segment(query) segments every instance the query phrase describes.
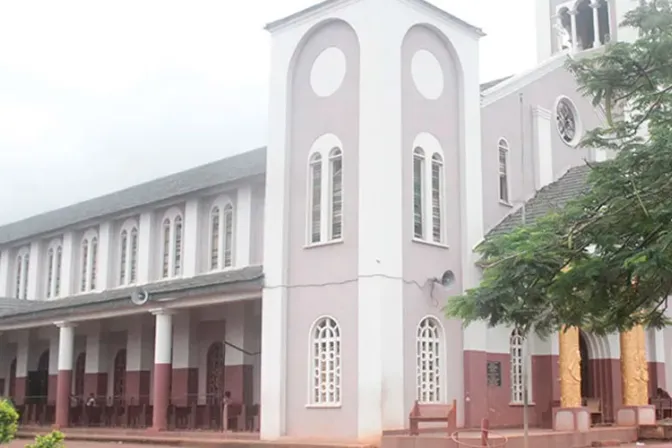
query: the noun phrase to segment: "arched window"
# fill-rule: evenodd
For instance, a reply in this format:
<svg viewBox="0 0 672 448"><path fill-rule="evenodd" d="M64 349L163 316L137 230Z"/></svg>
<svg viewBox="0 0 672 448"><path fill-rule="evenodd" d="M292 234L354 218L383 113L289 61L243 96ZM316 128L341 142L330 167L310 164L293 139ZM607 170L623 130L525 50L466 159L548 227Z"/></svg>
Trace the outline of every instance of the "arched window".
<svg viewBox="0 0 672 448"><path fill-rule="evenodd" d="M130 265L129 269L130 273L129 283L134 284L137 280L137 269L138 247L138 231L136 227L131 230L130 251Z"/></svg>
<svg viewBox="0 0 672 448"><path fill-rule="evenodd" d="M444 188L443 171L443 159L441 155L435 152L432 156L431 188L432 202L432 233L433 241L439 243L443 242L443 192Z"/></svg>
<svg viewBox="0 0 672 448"><path fill-rule="evenodd" d="M333 148L329 156L330 170L330 190L329 188L331 206L330 227L330 240L337 240L342 238L343 199L342 192L342 151L338 148Z"/></svg>
<svg viewBox="0 0 672 448"><path fill-rule="evenodd" d="M511 402L515 404L522 404L524 400L524 377L523 373L524 365L523 359L524 353L523 354L524 339L518 329L514 329L510 336L510 370L511 392Z"/></svg>
<svg viewBox="0 0 672 448"><path fill-rule="evenodd" d="M56 268L54 286L54 297L59 297L60 295L61 278L62 270L62 246L59 245L56 250Z"/></svg>
<svg viewBox="0 0 672 448"><path fill-rule="evenodd" d="M84 293L87 289L87 284L89 261L89 242L87 238L82 241L81 252L81 280L80 291Z"/></svg>
<svg viewBox="0 0 672 448"><path fill-rule="evenodd" d="M509 195L508 172L509 145L507 141L508 140L501 138L498 143L499 172L499 200L507 204L510 202Z"/></svg>
<svg viewBox="0 0 672 448"><path fill-rule="evenodd" d="M425 153L422 148L416 147L413 153L413 202L414 224L414 238L424 238L424 211L425 179Z"/></svg>
<svg viewBox="0 0 672 448"><path fill-rule="evenodd" d="M50 298L52 294L52 283L54 275L55 261L55 254L53 248L49 248L47 256L47 279L45 287L46 287L46 298Z"/></svg>
<svg viewBox="0 0 672 448"><path fill-rule="evenodd" d="M124 398L125 388L126 362L126 349L122 349L117 352L114 360L113 381L113 398L117 400Z"/></svg>
<svg viewBox="0 0 672 448"><path fill-rule="evenodd" d="M220 404L223 395L225 366L224 359L225 354L223 344L220 342L215 342L210 345L207 353L206 366L206 393L208 404Z"/></svg>
<svg viewBox="0 0 672 448"><path fill-rule="evenodd" d="M224 208L224 218L223 222L224 228L224 255L223 266L226 268L231 267L233 264L233 217L233 207L231 203L228 203Z"/></svg>
<svg viewBox="0 0 672 448"><path fill-rule="evenodd" d="M310 159L309 193L310 227L310 243L321 243L321 224L322 180L322 156L318 153L314 153Z"/></svg>
<svg viewBox="0 0 672 448"><path fill-rule="evenodd" d="M89 290L96 290L97 271L98 251L98 241L97 237L93 237L91 241L91 273L89 281Z"/></svg>
<svg viewBox="0 0 672 448"><path fill-rule="evenodd" d="M177 276L181 275L182 259L182 228L183 230L182 218L181 216L177 216L174 221L174 238L173 240L174 244L173 267L173 275Z"/></svg>
<svg viewBox="0 0 672 448"><path fill-rule="evenodd" d="M442 328L438 320L433 317L427 317L422 320L418 326L416 338L416 388L417 386L416 399L422 403L439 403L443 401L443 388L441 374L441 370L445 368L443 364L442 347Z"/></svg>
<svg viewBox="0 0 672 448"><path fill-rule="evenodd" d="M310 398L310 404L314 405L333 406L341 405L341 374L342 370L341 359L341 332L338 324L332 317L323 317L314 324L311 330L311 351L310 359L312 392Z"/></svg>
<svg viewBox="0 0 672 448"><path fill-rule="evenodd" d="M220 239L220 211L219 207L215 206L211 212L211 217L210 252L210 266L212 270L219 269Z"/></svg>
<svg viewBox="0 0 672 448"><path fill-rule="evenodd" d="M163 246L162 269L162 278L168 278L170 271L170 245L171 223L170 219L166 218L163 222Z"/></svg>
<svg viewBox="0 0 672 448"><path fill-rule="evenodd" d="M127 271L128 244L128 232L124 229L121 234L120 239L120 264L119 285L126 285Z"/></svg>
<svg viewBox="0 0 672 448"><path fill-rule="evenodd" d="M28 279L30 264L30 247L24 247L18 251L15 268L16 272L15 281L15 294L16 298L26 300L28 293Z"/></svg>
<svg viewBox="0 0 672 448"><path fill-rule="evenodd" d="M47 265L45 283L45 295L47 299L58 297L60 293L60 277L61 273L62 251L60 238L50 242L47 252Z"/></svg>

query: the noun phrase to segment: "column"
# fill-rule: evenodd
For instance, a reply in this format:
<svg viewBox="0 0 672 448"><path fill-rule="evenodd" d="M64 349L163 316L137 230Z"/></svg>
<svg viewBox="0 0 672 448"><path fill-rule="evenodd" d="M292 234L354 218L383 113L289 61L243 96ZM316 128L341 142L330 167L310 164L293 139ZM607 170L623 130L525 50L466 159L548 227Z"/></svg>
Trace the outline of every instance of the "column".
<svg viewBox="0 0 672 448"><path fill-rule="evenodd" d="M104 397L107 395L108 369L108 364L106 346L102 336L102 325L98 322L92 325L86 336L85 372L84 383L84 397L88 397L92 394L96 397Z"/></svg>
<svg viewBox="0 0 672 448"><path fill-rule="evenodd" d="M153 348L151 333L152 329L148 322L148 316L138 316L133 319L129 319L129 329L127 335L127 363L125 379L125 399L130 404L149 404L150 400L150 386L151 368Z"/></svg>
<svg viewBox="0 0 672 448"><path fill-rule="evenodd" d="M620 345L623 406L617 413L617 424L623 426L629 426L655 423L655 407L648 405L648 369L646 351L646 337L644 328L640 325L620 334Z"/></svg>
<svg viewBox="0 0 672 448"><path fill-rule="evenodd" d="M600 36L599 21L599 8L600 4L599 0L592 0L590 4L592 9L593 17L594 35L594 39L593 48L597 48L601 46Z"/></svg>
<svg viewBox="0 0 672 448"><path fill-rule="evenodd" d="M111 222L103 222L99 227L99 238L97 260L97 268L96 290L106 290L117 285L113 283L112 266L116 268L117 264L112 262L112 249L114 242L113 228Z"/></svg>
<svg viewBox="0 0 672 448"><path fill-rule="evenodd" d="M18 336L17 341L17 353L16 378L14 398L15 404L19 405L23 405L25 402L28 368L28 363L30 344L30 330L22 330Z"/></svg>
<svg viewBox="0 0 672 448"><path fill-rule="evenodd" d="M171 375L172 345L172 315L169 311L163 310L155 310L151 313L155 315L156 322L155 329L154 365L153 426L153 431L162 431L167 429L167 415L169 400Z"/></svg>
<svg viewBox="0 0 672 448"><path fill-rule="evenodd" d="M195 332L198 326L188 310L174 316L174 320L172 366L171 393L172 403L177 406L188 406L197 402L198 394L198 365L199 347Z"/></svg>
<svg viewBox="0 0 672 448"><path fill-rule="evenodd" d="M571 29L572 47L572 51L575 52L579 51L578 43L577 22L576 24L577 10L572 8L569 12L571 22Z"/></svg>
<svg viewBox="0 0 672 448"><path fill-rule="evenodd" d="M49 354L48 385L47 389L48 395L47 399L48 403L52 404L56 403L57 398L57 394L59 366L59 356L58 358L60 340L58 330L55 328L49 328L54 331L50 334L49 345Z"/></svg>
<svg viewBox="0 0 672 448"><path fill-rule="evenodd" d="M553 182L553 167L552 138L551 111L538 106L533 108L533 129L534 145L536 154L535 161L536 165L535 182L535 188L538 190Z"/></svg>
<svg viewBox="0 0 672 448"><path fill-rule="evenodd" d="M73 283L75 275L77 263L76 252L75 236L74 232L70 231L65 233L63 237L61 273L61 284L60 297L66 297L73 294Z"/></svg>
<svg viewBox="0 0 672 448"><path fill-rule="evenodd" d="M200 240L199 236L201 232L200 202L198 198L187 200L185 208L184 233L183 254L183 265L182 272L184 277L191 277L197 274L199 270L198 256L200 252Z"/></svg>
<svg viewBox="0 0 672 448"><path fill-rule="evenodd" d="M558 372L560 384L560 408L553 409L553 426L556 431L588 431L590 427L590 414L587 408L582 407L581 384L581 356L579 348L579 329L575 327L563 327L559 333L559 367Z"/></svg>
<svg viewBox="0 0 672 448"><path fill-rule="evenodd" d="M235 240L235 266L239 268L250 265L251 218L252 220L252 189L250 185L241 186L237 191L236 209Z"/></svg>
<svg viewBox="0 0 672 448"><path fill-rule="evenodd" d="M153 229L155 222L155 217L153 211L141 213L138 233L138 247L137 284L145 284L151 281L154 277L152 267L156 256L153 252L154 246L152 243L154 234Z"/></svg>
<svg viewBox="0 0 672 448"><path fill-rule="evenodd" d="M28 300L38 300L42 299L41 282L41 267L43 260L43 249L41 241L37 241L30 244L30 258L29 269L27 274L28 288Z"/></svg>
<svg viewBox="0 0 672 448"><path fill-rule="evenodd" d="M56 403L55 427L60 428L68 427L69 421L70 399L71 391L74 349L74 343L75 329L74 325L66 322L60 322L55 324L59 327L58 364L58 373Z"/></svg>

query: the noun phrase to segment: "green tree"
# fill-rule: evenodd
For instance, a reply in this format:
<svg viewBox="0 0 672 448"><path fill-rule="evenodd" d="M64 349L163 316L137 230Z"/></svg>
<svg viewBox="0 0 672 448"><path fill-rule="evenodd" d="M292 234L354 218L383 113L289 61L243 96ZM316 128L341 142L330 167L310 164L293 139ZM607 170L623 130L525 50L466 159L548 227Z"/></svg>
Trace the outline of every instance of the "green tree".
<svg viewBox="0 0 672 448"><path fill-rule="evenodd" d="M62 432L56 431L52 431L51 433L44 435L37 435L33 444L26 445L26 448L64 448L64 443L65 437Z"/></svg>
<svg viewBox="0 0 672 448"><path fill-rule="evenodd" d="M618 331L640 324L661 327L666 323L667 296L672 292L672 10L669 0L642 0L639 6L626 16L624 24L639 29L639 39L633 43L613 43L570 60L567 67L575 76L583 94L606 109L606 126L589 131L581 143L581 147L609 149L615 156L606 162L591 165L585 194L570 200L563 208L534 221L522 224L509 233L488 237L479 247L484 278L479 286L449 300L445 313L467 321L484 320L493 326L503 324L545 335L566 325L577 326L599 333Z"/></svg>
<svg viewBox="0 0 672 448"><path fill-rule="evenodd" d="M19 418L18 414L11 402L3 399L4 400L0 400L0 444L7 444L14 439L18 427L17 423Z"/></svg>

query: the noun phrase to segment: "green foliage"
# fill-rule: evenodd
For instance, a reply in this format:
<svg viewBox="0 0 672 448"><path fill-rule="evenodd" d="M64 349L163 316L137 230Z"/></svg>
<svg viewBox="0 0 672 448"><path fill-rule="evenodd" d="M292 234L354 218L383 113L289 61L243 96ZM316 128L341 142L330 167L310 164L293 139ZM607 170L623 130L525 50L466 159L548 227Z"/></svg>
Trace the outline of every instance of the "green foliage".
<svg viewBox="0 0 672 448"><path fill-rule="evenodd" d="M18 412L15 409L11 402L7 400L0 400L0 444L7 444L13 440L18 427L17 423L19 418Z"/></svg>
<svg viewBox="0 0 672 448"><path fill-rule="evenodd" d="M582 93L604 108L608 124L587 133L581 143L582 148L610 149L616 157L605 162L591 165L588 194L574 199L560 211L518 228L509 234L488 238L479 248L483 270L483 281L478 287L448 301L446 314L467 321L484 320L493 326L503 324L545 335L566 325L577 326L598 333L606 333L630 328L637 324L659 327L666 325L667 296L672 292L672 10L669 0L641 1L639 7L627 14L624 23L639 30L639 39L633 43L614 43L569 60L568 67L576 77Z"/></svg>
<svg viewBox="0 0 672 448"><path fill-rule="evenodd" d="M62 432L56 431L52 431L51 433L44 435L37 435L33 444L26 445L26 448L65 448L64 441L65 438Z"/></svg>

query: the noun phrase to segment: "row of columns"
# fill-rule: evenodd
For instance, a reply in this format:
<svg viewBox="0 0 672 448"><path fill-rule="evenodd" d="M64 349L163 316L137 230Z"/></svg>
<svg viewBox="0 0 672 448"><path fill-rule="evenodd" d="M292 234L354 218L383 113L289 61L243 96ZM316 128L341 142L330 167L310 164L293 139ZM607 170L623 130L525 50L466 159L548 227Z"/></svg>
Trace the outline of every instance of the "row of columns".
<svg viewBox="0 0 672 448"><path fill-rule="evenodd" d="M160 309L151 311L155 318L154 376L153 393L154 400L153 413L153 430L160 431L167 429L167 412L169 401L172 364L172 337L173 315L171 311ZM71 389L74 360L75 324L67 322L58 322L59 333L58 358L58 368L55 424L57 428L63 428L68 426L69 418Z"/></svg>
<svg viewBox="0 0 672 448"><path fill-rule="evenodd" d="M602 5L600 0L591 0L590 5L592 9L593 28L594 36L593 48L601 47L600 30L599 9ZM567 12L570 17L572 51L576 52L583 49L578 46L577 18L578 12L578 2L570 9ZM558 23L557 27L561 30L563 29L562 18L561 16L557 16Z"/></svg>
<svg viewBox="0 0 672 448"><path fill-rule="evenodd" d="M622 376L622 382L623 406L648 406L648 367L646 353L646 340L644 328L639 325L630 330L620 334L620 360ZM579 345L579 329L575 327L565 328L559 332L559 371L561 403L561 408L578 408L582 407L581 384L581 357Z"/></svg>

